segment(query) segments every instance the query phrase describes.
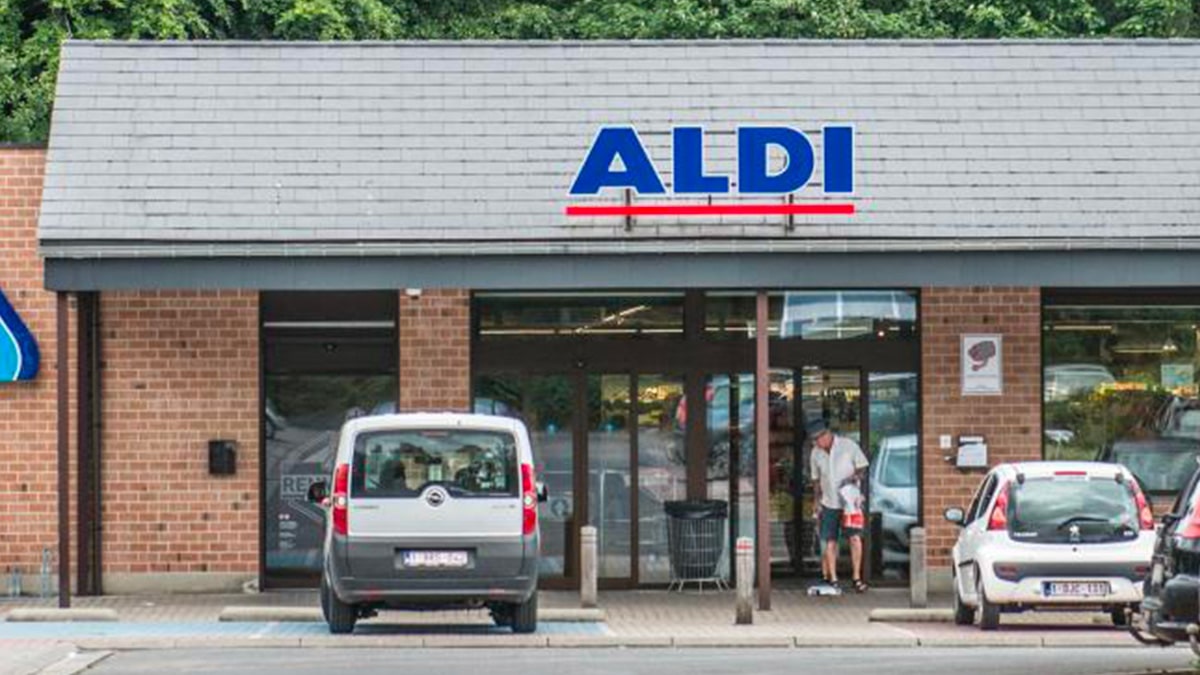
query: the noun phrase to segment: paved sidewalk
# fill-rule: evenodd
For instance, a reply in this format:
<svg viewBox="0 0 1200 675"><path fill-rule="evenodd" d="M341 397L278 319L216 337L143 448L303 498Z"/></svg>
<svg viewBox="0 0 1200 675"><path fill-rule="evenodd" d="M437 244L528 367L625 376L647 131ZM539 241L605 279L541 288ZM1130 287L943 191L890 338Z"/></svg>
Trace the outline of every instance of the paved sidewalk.
<svg viewBox="0 0 1200 675"><path fill-rule="evenodd" d="M864 595L849 594L836 598L811 598L801 589L777 589L772 596L773 610L756 613L754 626L733 625L733 592L671 593L660 590L605 592L599 598L607 620L600 622L543 622L537 634L520 636L494 626L486 612L382 612L379 617L363 622L352 636L331 636L321 621L220 623L216 617L226 606L318 607L318 598L312 590L255 594L137 596L77 598L74 606L112 608L121 621L104 623L0 623L0 655L21 655L0 657L0 674L37 672L29 663L47 665L72 650L260 647L597 647L601 646L652 647L904 647L927 646L1096 646L1139 647L1128 634L1106 623L1107 615L1091 613L1005 615L1000 631L988 632L949 624L868 622L872 608L907 608L907 589L875 589ZM542 591L541 606L548 608L578 608L576 593ZM15 607L55 606L55 599L0 600L0 619ZM935 598L934 606L949 606L947 598Z"/></svg>

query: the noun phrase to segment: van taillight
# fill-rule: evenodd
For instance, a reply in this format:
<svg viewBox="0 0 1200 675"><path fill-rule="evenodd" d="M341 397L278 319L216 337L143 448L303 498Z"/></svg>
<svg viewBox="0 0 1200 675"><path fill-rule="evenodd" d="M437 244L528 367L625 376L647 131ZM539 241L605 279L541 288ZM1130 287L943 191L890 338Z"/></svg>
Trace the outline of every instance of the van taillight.
<svg viewBox="0 0 1200 675"><path fill-rule="evenodd" d="M538 504L537 489L535 484L533 467L529 464L521 464L521 473L522 502L523 512L523 534L527 536L534 534L537 530Z"/></svg>
<svg viewBox="0 0 1200 675"><path fill-rule="evenodd" d="M331 506L334 533L341 535L348 535L348 486L349 464L341 464L336 467L334 476Z"/></svg>
<svg viewBox="0 0 1200 675"><path fill-rule="evenodd" d="M1152 511L1148 502L1138 483L1134 481L1131 483L1139 516L1140 530L1154 530L1155 526Z"/></svg>
<svg viewBox="0 0 1200 675"><path fill-rule="evenodd" d="M993 531L1000 531L1007 530L1008 523L1007 514L1009 499L1008 484L1004 483L999 488L998 495L988 523L988 530Z"/></svg>

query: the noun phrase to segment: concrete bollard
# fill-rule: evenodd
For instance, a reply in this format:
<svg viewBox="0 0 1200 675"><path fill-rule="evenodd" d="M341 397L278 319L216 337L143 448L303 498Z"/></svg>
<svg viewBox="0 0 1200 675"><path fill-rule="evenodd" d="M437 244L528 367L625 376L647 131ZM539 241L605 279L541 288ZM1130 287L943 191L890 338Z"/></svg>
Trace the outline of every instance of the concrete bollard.
<svg viewBox="0 0 1200 675"><path fill-rule="evenodd" d="M914 527L909 531L910 547L910 605L915 608L925 608L928 604L927 541L926 532L923 527Z"/></svg>
<svg viewBox="0 0 1200 675"><path fill-rule="evenodd" d="M736 540L735 551L736 577L736 625L748 625L753 623L754 585L754 543L752 539L747 537L740 537Z"/></svg>
<svg viewBox="0 0 1200 675"><path fill-rule="evenodd" d="M581 552L580 579L580 603L582 608L596 608L598 603L597 582L598 571L597 558L597 529L592 526L585 526L580 529L580 548Z"/></svg>

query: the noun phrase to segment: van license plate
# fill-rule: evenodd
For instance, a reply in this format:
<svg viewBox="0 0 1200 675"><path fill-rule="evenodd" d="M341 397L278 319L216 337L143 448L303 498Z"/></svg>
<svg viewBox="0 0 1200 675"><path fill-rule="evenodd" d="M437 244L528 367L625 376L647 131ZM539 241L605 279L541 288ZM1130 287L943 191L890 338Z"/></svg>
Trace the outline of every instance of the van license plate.
<svg viewBox="0 0 1200 675"><path fill-rule="evenodd" d="M1111 588L1109 582L1045 582L1044 587L1044 594L1048 597L1090 597L1105 596L1111 593Z"/></svg>
<svg viewBox="0 0 1200 675"><path fill-rule="evenodd" d="M469 556L467 551L425 551L411 550L402 552L403 566L407 568L460 568L467 567L469 563Z"/></svg>

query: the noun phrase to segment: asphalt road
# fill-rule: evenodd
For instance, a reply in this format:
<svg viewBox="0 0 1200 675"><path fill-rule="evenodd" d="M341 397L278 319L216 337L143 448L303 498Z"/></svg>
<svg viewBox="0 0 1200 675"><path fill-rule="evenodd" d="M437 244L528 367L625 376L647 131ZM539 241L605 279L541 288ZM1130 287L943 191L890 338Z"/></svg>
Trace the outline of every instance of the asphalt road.
<svg viewBox="0 0 1200 675"><path fill-rule="evenodd" d="M515 649L328 649L156 650L117 652L86 672L104 675L179 673L249 673L255 675L282 671L290 675L322 675L351 671L356 675L408 672L479 675L481 669L489 675L670 675L761 674L772 673L828 675L927 675L934 673L1041 675L1095 675L1109 673L1148 673L1189 668L1193 660L1189 650L1144 648L1000 648L810 649L611 649L595 650Z"/></svg>

